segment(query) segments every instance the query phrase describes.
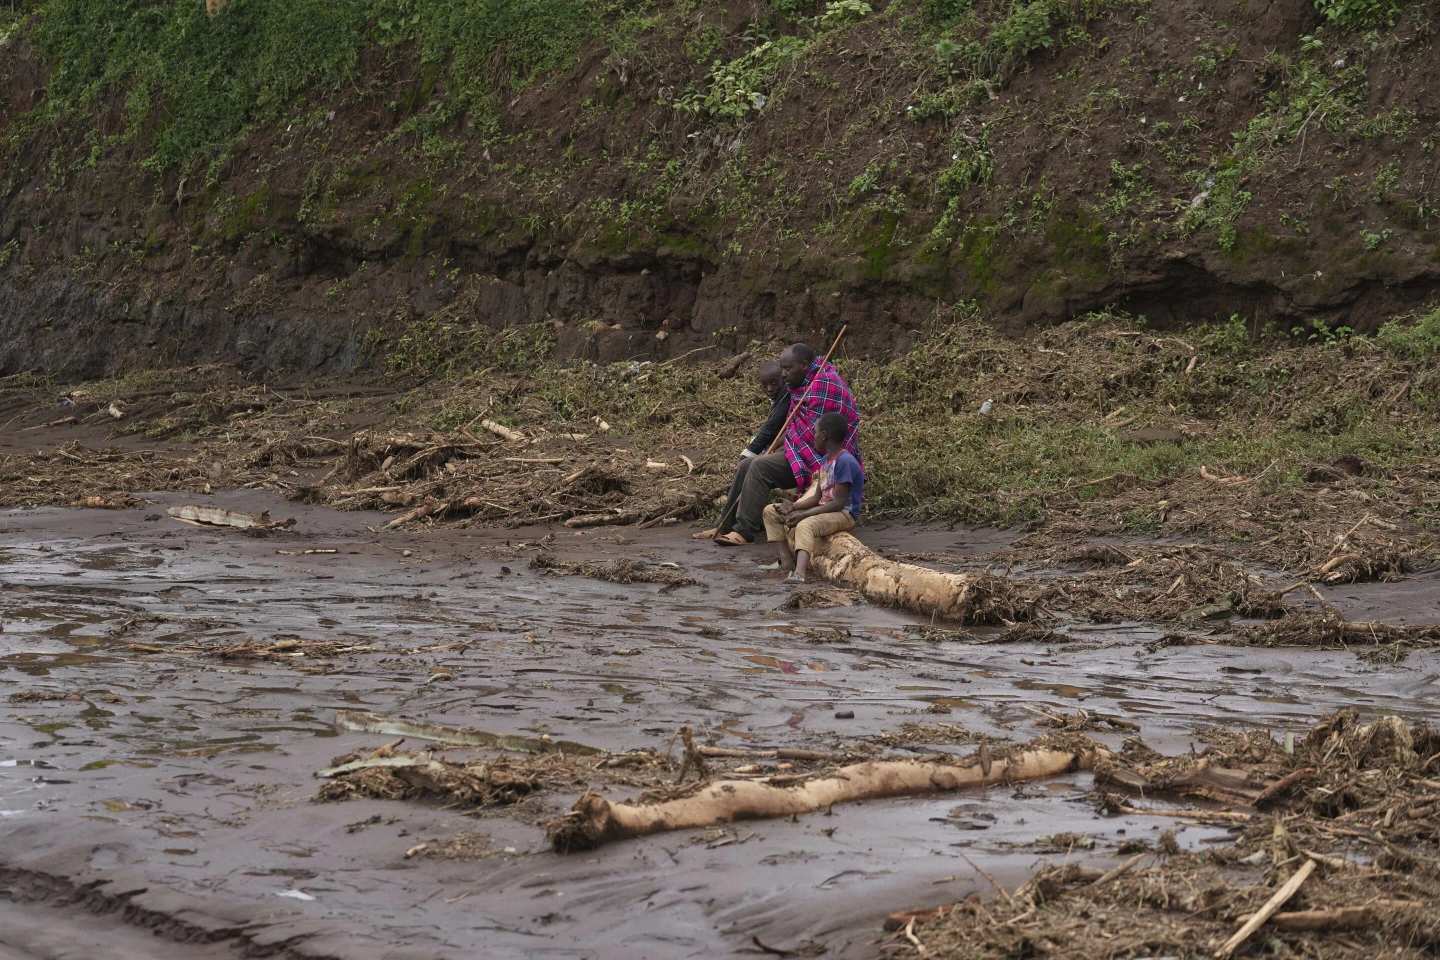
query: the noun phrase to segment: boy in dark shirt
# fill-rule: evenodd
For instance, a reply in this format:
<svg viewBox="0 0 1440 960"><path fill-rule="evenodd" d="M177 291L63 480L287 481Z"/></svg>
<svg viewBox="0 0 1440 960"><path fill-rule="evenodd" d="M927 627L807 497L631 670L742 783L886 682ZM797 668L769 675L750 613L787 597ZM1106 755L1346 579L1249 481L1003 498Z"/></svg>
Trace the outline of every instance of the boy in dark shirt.
<svg viewBox="0 0 1440 960"><path fill-rule="evenodd" d="M759 368L758 381L762 393L771 400L771 407L766 419L749 443L742 451L727 499L725 504L733 503L742 490L751 458L766 454L783 427L788 416L791 402L790 392L783 383L780 366L777 361L767 361ZM692 535L692 539L709 540L715 536L718 528L711 528Z"/></svg>
<svg viewBox="0 0 1440 960"><path fill-rule="evenodd" d="M768 539L776 545L781 569L788 570L787 582L804 583L810 558L827 536L854 528L863 500L864 473L857 460L845 448L849 428L844 416L838 413L828 413L818 419L815 434L815 449L825 457L810 492L796 502L784 501L766 506L763 515ZM794 528L795 546L793 554L787 539L789 528Z"/></svg>

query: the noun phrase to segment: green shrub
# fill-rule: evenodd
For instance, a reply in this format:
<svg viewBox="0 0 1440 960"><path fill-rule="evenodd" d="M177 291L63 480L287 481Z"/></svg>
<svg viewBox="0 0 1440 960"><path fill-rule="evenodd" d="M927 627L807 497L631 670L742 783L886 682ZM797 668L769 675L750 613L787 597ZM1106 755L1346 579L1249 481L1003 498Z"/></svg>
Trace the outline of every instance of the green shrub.
<svg viewBox="0 0 1440 960"><path fill-rule="evenodd" d="M957 19L969 9L971 0L923 0L922 9L925 17L932 22L941 23L949 23Z"/></svg>
<svg viewBox="0 0 1440 960"><path fill-rule="evenodd" d="M1411 323L1403 323L1398 319L1387 322L1376 335L1377 342L1389 352L1407 359L1425 359L1440 354L1440 309L1436 309Z"/></svg>
<svg viewBox="0 0 1440 960"><path fill-rule="evenodd" d="M1315 0L1315 6L1333 23L1346 30L1356 31L1377 26L1388 19L1399 7L1393 0Z"/></svg>

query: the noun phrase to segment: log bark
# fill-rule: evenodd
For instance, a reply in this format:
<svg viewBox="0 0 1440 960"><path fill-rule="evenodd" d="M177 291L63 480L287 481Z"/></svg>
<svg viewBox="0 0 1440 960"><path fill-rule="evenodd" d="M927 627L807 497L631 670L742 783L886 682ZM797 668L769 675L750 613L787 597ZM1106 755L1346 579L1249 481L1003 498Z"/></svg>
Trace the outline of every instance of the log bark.
<svg viewBox="0 0 1440 960"><path fill-rule="evenodd" d="M980 578L972 575L949 573L886 559L874 553L849 533L838 533L830 537L826 549L812 558L810 567L829 581L858 588L871 602L904 608L920 614L964 622L973 622L976 609L985 598Z"/></svg>
<svg viewBox="0 0 1440 960"><path fill-rule="evenodd" d="M549 824L546 830L557 852L592 848L607 842L694 827L706 827L750 819L776 818L810 812L839 803L940 792L1056 776L1077 769L1090 769L1098 757L1107 755L1103 748L1091 744L1073 747L1040 747L1016 751L1005 757L993 759L988 771L982 768L978 754L955 764L925 763L910 761L873 761L843 767L826 776L787 785L746 780L713 782L687 797L660 803L634 804L612 802L591 791L581 796L568 815Z"/></svg>
<svg viewBox="0 0 1440 960"><path fill-rule="evenodd" d="M580 528L605 525L628 525L639 519L640 514L633 511L621 511L612 513L589 514L572 517L565 521L565 526L572 528Z"/></svg>
<svg viewBox="0 0 1440 960"><path fill-rule="evenodd" d="M168 508L168 514L175 519L202 525L265 529L293 526L296 521L292 518L281 521L272 521L268 510L258 515L203 505L180 505Z"/></svg>
<svg viewBox="0 0 1440 960"><path fill-rule="evenodd" d="M526 436L522 433L511 429L488 419L482 419L479 424L484 429L510 442L523 442L527 440Z"/></svg>

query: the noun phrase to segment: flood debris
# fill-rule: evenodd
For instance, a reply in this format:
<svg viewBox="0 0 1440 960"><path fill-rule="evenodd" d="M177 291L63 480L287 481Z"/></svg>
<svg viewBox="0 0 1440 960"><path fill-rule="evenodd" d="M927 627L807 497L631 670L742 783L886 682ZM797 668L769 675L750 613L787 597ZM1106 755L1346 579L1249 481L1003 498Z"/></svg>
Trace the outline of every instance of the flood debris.
<svg viewBox="0 0 1440 960"><path fill-rule="evenodd" d="M1033 955L1084 957L1294 955L1345 958L1433 956L1440 943L1440 916L1432 909L1440 891L1440 730L1387 715L1364 722L1355 710L1343 710L1316 724L1303 738L1277 741L1267 732L1201 731L1208 749L1166 758L1131 738L1122 751L1097 758L1096 777L1104 807L1232 825L1233 843L1193 854L1162 838L1162 852L1138 854L1096 879L1096 869L1068 864L1044 866L1013 895L892 913L887 930L911 929L928 956L942 958ZM1128 792L1197 798L1224 807L1219 810L1137 809L1105 792L1117 788ZM1365 931L1363 942L1348 938L1351 931Z"/></svg>
<svg viewBox="0 0 1440 960"><path fill-rule="evenodd" d="M337 712L335 722L337 728L348 731L391 735L442 743L451 746L497 749L534 754L559 753L587 756L601 755L607 752L599 748L568 740L553 740L546 736L536 738L505 734L496 734L470 727L458 727L384 716L367 712L343 710Z"/></svg>
<svg viewBox="0 0 1440 960"><path fill-rule="evenodd" d="M787 596L777 609L788 610L827 609L839 607L851 606L863 600L863 595L857 590L825 585L821 585L795 591Z"/></svg>
<svg viewBox="0 0 1440 960"><path fill-rule="evenodd" d="M540 429L523 435L493 423L504 431L496 441L480 440L464 429L450 434L357 431L325 479L296 493L302 499L343 509L406 509L388 525L392 527L427 519L510 526L570 520L572 528L696 517L714 496L720 481L699 471L646 470L646 457L605 444L589 434L568 432L552 435ZM520 441L528 445L526 456L511 455Z"/></svg>
<svg viewBox="0 0 1440 960"><path fill-rule="evenodd" d="M1333 607L1321 613L1292 611L1279 620L1242 629L1233 636L1233 642L1245 645L1272 647L1299 646L1346 649L1353 647L1372 648L1394 646L1398 657L1406 649L1422 649L1440 645L1440 625L1400 624L1377 621L1349 621Z"/></svg>
<svg viewBox="0 0 1440 960"><path fill-rule="evenodd" d="M369 645L346 644L332 641L307 641L296 639L282 639L267 643L250 637L242 641L204 650L210 655L226 659L284 661L295 658L310 657L328 657L341 654L372 652L377 648ZM140 645L130 644L134 649ZM177 651L185 648L172 648Z"/></svg>
<svg viewBox="0 0 1440 960"><path fill-rule="evenodd" d="M620 584L647 583L657 583L678 586L699 585L699 581L685 573L677 564L637 562L625 557L620 557L605 565L586 562L573 562L563 561L548 553L541 553L531 560L530 567L557 576L579 575Z"/></svg>
<svg viewBox="0 0 1440 960"><path fill-rule="evenodd" d="M634 803L613 802L590 790L578 799L570 813L547 824L547 835L557 852L590 849L604 843L666 831L755 819L793 816L845 802L958 790L964 788L1056 776L1075 769L1088 769L1107 751L1087 738L1073 736L1048 738L994 751L982 751L950 762L894 761L867 761L808 776L781 775L761 781L739 779L700 783L644 794Z"/></svg>
<svg viewBox="0 0 1440 960"><path fill-rule="evenodd" d="M458 763L426 754L416 756L382 748L378 755L352 759L341 757L330 767L317 771L315 776L331 780L315 795L316 802L334 802L364 797L393 800L434 797L456 805L479 807L513 804L539 789L541 781L522 762L499 760L470 763Z"/></svg>
<svg viewBox="0 0 1440 960"><path fill-rule="evenodd" d="M1035 723L1040 726L1069 731L1086 731L1103 729L1107 727L1114 730L1131 731L1140 731L1140 726L1134 722L1110 715L1089 711L1078 707L1073 714L1066 715L1044 708L1038 708L1023 704L1018 705L1040 717Z"/></svg>
<svg viewBox="0 0 1440 960"><path fill-rule="evenodd" d="M195 525L229 527L244 529L266 530L292 527L296 522L294 518L277 521L272 520L268 510L257 515L229 509L203 505L187 504L170 507L167 512L172 518Z"/></svg>

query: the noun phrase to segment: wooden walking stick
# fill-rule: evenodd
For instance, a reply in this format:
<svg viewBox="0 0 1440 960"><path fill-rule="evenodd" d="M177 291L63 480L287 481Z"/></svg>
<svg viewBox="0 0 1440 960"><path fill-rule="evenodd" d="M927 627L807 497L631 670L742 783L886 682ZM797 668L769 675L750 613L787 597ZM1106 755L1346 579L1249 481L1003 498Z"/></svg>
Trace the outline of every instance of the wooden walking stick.
<svg viewBox="0 0 1440 960"><path fill-rule="evenodd" d="M788 416L781 429L766 451L766 455L773 453L783 442L789 426L798 411L807 399L815 383L815 378L813 378L797 403L792 404ZM726 507L716 528L716 532L711 538L712 542L719 538L726 525L732 518L738 508L738 495ZM843 324L831 347L823 357L817 375L830 360L849 326Z"/></svg>

